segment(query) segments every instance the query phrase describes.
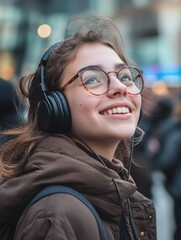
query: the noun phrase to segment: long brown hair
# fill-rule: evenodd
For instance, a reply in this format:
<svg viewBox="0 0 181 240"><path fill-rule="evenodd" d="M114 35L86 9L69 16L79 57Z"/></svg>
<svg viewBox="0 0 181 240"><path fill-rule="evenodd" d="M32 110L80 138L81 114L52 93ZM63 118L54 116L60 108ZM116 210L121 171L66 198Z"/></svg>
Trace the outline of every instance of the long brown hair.
<svg viewBox="0 0 181 240"><path fill-rule="evenodd" d="M22 95L28 99L29 108L27 122L18 128L7 131L5 134L10 135L15 135L16 137L4 145L1 150L0 161L1 172L0 177L0 182L4 182L10 178L17 176L21 174L30 154L34 148L37 142L48 135L48 133L39 130L38 128L36 112L37 106L37 101L36 92L38 83L36 73L20 78L19 85ZM60 87L61 77L67 63L72 60L75 56L77 51L80 46L86 43L95 43L93 42L101 43L110 47L115 50L122 60L127 64L127 61L123 54L122 50L120 47L120 41L119 37L115 37L117 33L113 35L113 30L107 33L108 38L105 36L105 32L103 32L99 29L94 29L87 31L80 31L73 35L66 38L66 39L59 43L57 47L52 51L49 57L45 70L45 82L50 92L51 91L60 91ZM114 36L114 39L110 37L110 36ZM113 23L109 22L110 26Z"/></svg>

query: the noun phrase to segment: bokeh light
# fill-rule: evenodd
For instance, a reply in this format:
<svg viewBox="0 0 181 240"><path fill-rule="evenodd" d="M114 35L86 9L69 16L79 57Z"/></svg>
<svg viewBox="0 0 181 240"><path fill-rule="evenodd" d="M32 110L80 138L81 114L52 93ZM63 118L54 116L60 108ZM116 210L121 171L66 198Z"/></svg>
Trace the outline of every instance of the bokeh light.
<svg viewBox="0 0 181 240"><path fill-rule="evenodd" d="M37 30L38 35L42 38L46 38L50 36L51 34L51 27L47 24L43 24L39 26Z"/></svg>

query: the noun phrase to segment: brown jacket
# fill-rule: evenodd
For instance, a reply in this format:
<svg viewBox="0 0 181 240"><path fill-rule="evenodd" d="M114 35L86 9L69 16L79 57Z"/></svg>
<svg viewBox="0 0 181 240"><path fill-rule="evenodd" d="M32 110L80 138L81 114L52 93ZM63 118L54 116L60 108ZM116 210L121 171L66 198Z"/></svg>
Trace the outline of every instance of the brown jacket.
<svg viewBox="0 0 181 240"><path fill-rule="evenodd" d="M9 222L18 216L37 192L48 185L55 184L59 184L71 187L82 194L93 204L100 216L104 225L109 240L120 240L120 235L119 222L122 215L122 210L119 198L119 193L121 198L125 214L125 219L130 238L134 239L129 222L128 215L127 198L130 198L132 214L137 232L141 239L148 240L156 240L156 229L155 210L151 201L136 191L136 187L134 182L131 178L126 182L127 171L119 160L113 159L112 168L103 166L100 162L91 157L68 138L60 135L48 137L40 142L29 159L22 176L9 180L0 186L0 226ZM89 209L84 206L80 201L66 194L57 194L47 197L35 204L28 212L21 224L17 227L17 231L15 240L32 240L36 239L51 240L99 240L99 235L97 225L94 218Z"/></svg>

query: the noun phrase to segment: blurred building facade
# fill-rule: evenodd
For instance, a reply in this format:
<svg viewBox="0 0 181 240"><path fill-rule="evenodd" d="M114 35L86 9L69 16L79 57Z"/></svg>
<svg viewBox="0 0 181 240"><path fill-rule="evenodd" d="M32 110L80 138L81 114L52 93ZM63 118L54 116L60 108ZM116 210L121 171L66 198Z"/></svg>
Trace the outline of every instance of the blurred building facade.
<svg viewBox="0 0 181 240"><path fill-rule="evenodd" d="M61 41L64 35L64 30L66 22L70 15L74 15L83 12L94 12L110 16L117 24L123 36L127 55L134 61L144 70L146 81L148 85L161 81L172 87L181 87L181 4L180 0L101 0L33 0L29 1L19 0L0 0L0 76L8 80L15 76L18 77L26 72L35 70L42 52L50 45L58 41Z"/></svg>
<svg viewBox="0 0 181 240"><path fill-rule="evenodd" d="M150 0L134 0L132 1L125 1L125 6L121 8L121 2L116 14L116 18L119 27L123 21L123 36L126 36L128 42L128 46L130 51L129 55L139 64L144 67L147 83L152 84L156 80L164 81L167 84L175 87L181 86L181 2L178 0L164 0L160 1L156 0L148 1ZM130 2L134 4L130 7Z"/></svg>

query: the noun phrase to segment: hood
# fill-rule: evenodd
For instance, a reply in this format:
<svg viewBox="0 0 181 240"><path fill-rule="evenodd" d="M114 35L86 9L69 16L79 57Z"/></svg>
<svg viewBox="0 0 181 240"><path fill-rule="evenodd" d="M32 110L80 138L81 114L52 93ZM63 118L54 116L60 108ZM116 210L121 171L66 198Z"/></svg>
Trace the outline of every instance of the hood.
<svg viewBox="0 0 181 240"><path fill-rule="evenodd" d="M43 188L48 185L55 184L61 184L73 188L83 194L95 207L99 213L106 217L107 215L113 218L118 217L121 213L120 203L118 193L115 185L117 185L122 201L123 201L133 194L136 190L135 184L130 178L129 182L125 180L126 170L121 162L115 159L113 160L113 164L118 165L120 170L119 174L109 168L105 167L102 163L91 157L85 152L76 146L75 143L65 136L60 135L58 136L51 136L44 139L38 144L32 154L29 158L23 173L20 177L13 178L0 185L0 223L9 221L20 214L36 193L37 193Z"/></svg>

